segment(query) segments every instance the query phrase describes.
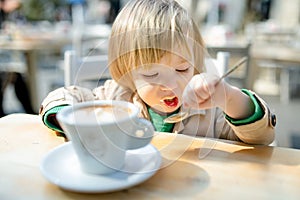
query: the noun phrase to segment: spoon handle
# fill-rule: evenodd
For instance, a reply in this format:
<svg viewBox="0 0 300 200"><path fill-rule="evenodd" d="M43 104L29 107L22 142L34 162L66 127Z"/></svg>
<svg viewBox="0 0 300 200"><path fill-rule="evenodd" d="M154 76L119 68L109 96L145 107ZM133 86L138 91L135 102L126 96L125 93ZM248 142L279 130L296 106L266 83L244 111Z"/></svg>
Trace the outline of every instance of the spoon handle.
<svg viewBox="0 0 300 200"><path fill-rule="evenodd" d="M239 67L245 62L249 59L246 57L244 57L240 59L234 66L221 76L216 84L216 85L219 84L219 83L222 79L226 77L234 71Z"/></svg>

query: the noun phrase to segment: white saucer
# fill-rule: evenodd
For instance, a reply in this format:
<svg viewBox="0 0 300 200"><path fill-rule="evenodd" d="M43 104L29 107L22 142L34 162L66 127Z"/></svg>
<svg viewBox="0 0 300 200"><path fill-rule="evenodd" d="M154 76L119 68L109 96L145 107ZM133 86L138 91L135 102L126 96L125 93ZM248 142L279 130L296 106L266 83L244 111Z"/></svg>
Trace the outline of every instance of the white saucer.
<svg viewBox="0 0 300 200"><path fill-rule="evenodd" d="M159 152L155 147L150 144L142 148L134 150L126 151L125 166L118 172L106 175L96 175L84 173L80 168L79 162L76 155L71 142L68 142L57 147L46 154L40 166L40 169L44 177L52 183L64 189L74 191L88 193L100 193L116 191L131 187L140 183L148 179L159 169L161 162L161 157Z"/></svg>

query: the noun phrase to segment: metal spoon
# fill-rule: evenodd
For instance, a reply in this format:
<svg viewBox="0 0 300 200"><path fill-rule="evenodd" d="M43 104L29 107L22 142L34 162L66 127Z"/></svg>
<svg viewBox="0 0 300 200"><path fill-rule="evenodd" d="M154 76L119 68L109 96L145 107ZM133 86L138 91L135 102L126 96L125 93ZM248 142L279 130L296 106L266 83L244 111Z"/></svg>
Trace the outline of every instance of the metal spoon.
<svg viewBox="0 0 300 200"><path fill-rule="evenodd" d="M185 119L189 116L190 112L190 108L187 108L189 109L185 112L183 111L176 114L170 116L165 119L164 120L165 123L176 123ZM247 57L243 57L230 69L220 77L216 84L217 86L221 81L222 79L226 77L234 71L239 67L245 62L246 62L248 58Z"/></svg>

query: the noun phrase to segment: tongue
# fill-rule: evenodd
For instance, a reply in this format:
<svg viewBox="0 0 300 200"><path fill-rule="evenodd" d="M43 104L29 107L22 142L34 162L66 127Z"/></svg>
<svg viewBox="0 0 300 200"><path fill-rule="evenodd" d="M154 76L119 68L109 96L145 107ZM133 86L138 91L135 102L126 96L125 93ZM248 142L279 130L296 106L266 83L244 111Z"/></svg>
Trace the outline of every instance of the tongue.
<svg viewBox="0 0 300 200"><path fill-rule="evenodd" d="M168 99L164 100L164 102L167 106L172 107L176 107L178 103L178 99L179 98L175 97L172 99Z"/></svg>

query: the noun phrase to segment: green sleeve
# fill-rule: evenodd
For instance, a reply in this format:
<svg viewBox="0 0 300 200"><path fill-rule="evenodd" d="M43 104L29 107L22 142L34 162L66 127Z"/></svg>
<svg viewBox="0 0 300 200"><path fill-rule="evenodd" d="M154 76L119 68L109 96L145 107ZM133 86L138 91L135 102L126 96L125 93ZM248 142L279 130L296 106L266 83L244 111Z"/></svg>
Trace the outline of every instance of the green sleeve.
<svg viewBox="0 0 300 200"><path fill-rule="evenodd" d="M57 131L63 133L63 131L58 122L56 118L56 114L63 108L67 106L70 106L68 105L60 105L62 106L58 106L54 107L46 112L43 117L43 123L49 128L55 131Z"/></svg>
<svg viewBox="0 0 300 200"><path fill-rule="evenodd" d="M258 101L254 95L249 91L245 89L242 89L242 93L243 92L249 96L253 103L255 108L255 112L249 117L245 119L238 119L240 120L234 119L232 118L227 115L225 115L225 118L231 123L236 126L244 125L249 124L261 119L264 115L264 112Z"/></svg>

